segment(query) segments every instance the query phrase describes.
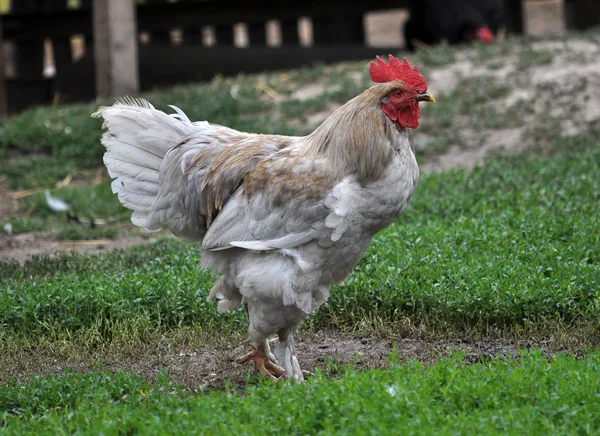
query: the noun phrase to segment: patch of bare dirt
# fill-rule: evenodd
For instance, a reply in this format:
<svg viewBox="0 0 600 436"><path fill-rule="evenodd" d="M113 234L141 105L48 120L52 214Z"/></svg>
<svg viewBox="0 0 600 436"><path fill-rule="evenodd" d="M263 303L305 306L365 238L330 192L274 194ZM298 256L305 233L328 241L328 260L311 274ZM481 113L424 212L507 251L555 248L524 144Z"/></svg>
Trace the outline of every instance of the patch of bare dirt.
<svg viewBox="0 0 600 436"><path fill-rule="evenodd" d="M501 153L516 152L524 149L527 144L521 140L521 133L522 129L516 128L510 129L501 129L483 134L482 145L478 147L464 148L457 146L452 147L449 151L426 161L420 165L421 172L425 173L449 170L456 168L463 168L470 170L476 165L482 162L485 158L493 153ZM476 135L480 139L482 134Z"/></svg>
<svg viewBox="0 0 600 436"><path fill-rule="evenodd" d="M61 374L67 367L77 372L87 372L94 368L131 372L153 382L161 370L166 369L170 377L193 390L204 389L222 390L228 380L232 385L243 387L249 377L257 377L257 372L253 364L237 365L234 360L249 351L246 344L234 346L212 347L183 349L161 353L157 351L131 356L108 357L104 356L80 358L75 360L60 360L54 357L39 354L3 361L0 371L0 384L15 379L22 382L30 378L32 373L43 375ZM313 373L319 366L334 377L340 365L351 365L358 370L378 368L386 369L389 365L388 358L395 348L398 362L420 361L425 364L431 364L458 351L464 353L464 359L468 364L498 357L517 357L519 349L533 347L540 348L545 355L550 356L562 351L551 342L540 342L505 340L483 340L477 341L404 339L388 340L346 337L333 333L321 333L315 336L298 341L296 349L302 368Z"/></svg>
<svg viewBox="0 0 600 436"><path fill-rule="evenodd" d="M17 200L13 198L9 191L6 187L4 183L3 177L0 177L0 217L8 217L15 216L19 209L19 205Z"/></svg>
<svg viewBox="0 0 600 436"><path fill-rule="evenodd" d="M421 168L423 172L440 171L459 167L469 169L482 162L486 157L494 154L519 152L529 145L526 132L538 126L543 129L548 119L555 125L557 134L568 136L580 134L593 122L600 118L600 43L576 38L563 41L542 41L531 44L532 53L509 54L503 58L502 65L491 68L487 65L477 64L469 51L459 53L455 62L447 67L431 71L428 82L430 90L437 96L453 92L462 80L477 77L490 77L511 87L508 96L497 99L493 104L501 115L506 116L516 107L533 101L532 110L524 115L520 127L505 129L477 128L467 125L461 127L461 138L448 151L438 155L430 156ZM524 68L518 64L528 62L527 56L536 56L535 51L549 51L553 61ZM427 119L423 119L422 129L415 131L415 142L427 150L427 142L435 139L427 136Z"/></svg>
<svg viewBox="0 0 600 436"><path fill-rule="evenodd" d="M342 87L339 85L328 88L326 85L318 83L311 83L313 84L308 84L299 88L290 95L290 99L295 99L301 101L312 99L320 96L327 91L333 91L338 90Z"/></svg>
<svg viewBox="0 0 600 436"><path fill-rule="evenodd" d="M58 241L58 233L46 232L32 232L5 236L0 236L0 261L14 260L20 262L24 262L35 255L52 255L58 252L73 251L84 253L96 254L109 252L118 249L138 245L149 242L150 237L142 236L126 236L119 239L112 240L72 241Z"/></svg>

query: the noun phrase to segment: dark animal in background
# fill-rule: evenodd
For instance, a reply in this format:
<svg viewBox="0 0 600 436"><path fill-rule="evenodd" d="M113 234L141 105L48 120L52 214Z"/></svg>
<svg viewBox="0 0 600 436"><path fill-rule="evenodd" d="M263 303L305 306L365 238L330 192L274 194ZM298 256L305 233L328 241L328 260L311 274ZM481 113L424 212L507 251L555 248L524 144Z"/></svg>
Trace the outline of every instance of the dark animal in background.
<svg viewBox="0 0 600 436"><path fill-rule="evenodd" d="M493 42L499 31L504 25L504 0L410 0L409 5L410 16L404 27L404 35L408 49L414 50L419 42L429 45L438 44L445 40L450 44L457 44L470 41L477 40L487 43Z"/></svg>

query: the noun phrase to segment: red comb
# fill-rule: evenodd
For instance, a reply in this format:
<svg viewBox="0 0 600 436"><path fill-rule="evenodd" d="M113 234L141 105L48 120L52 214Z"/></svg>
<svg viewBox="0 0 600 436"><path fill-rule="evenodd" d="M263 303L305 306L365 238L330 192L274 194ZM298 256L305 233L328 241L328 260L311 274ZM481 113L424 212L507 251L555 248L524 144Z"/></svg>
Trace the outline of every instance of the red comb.
<svg viewBox="0 0 600 436"><path fill-rule="evenodd" d="M494 41L494 36L490 29L487 27L480 27L476 32L476 39L488 44Z"/></svg>
<svg viewBox="0 0 600 436"><path fill-rule="evenodd" d="M389 64L387 64L378 56L376 57L377 63L373 62L370 63L369 70L371 78L374 82L383 83L399 80L414 88L421 87L427 88L427 83L424 77L421 75L417 66L411 67L406 58L401 62L395 57L390 54L389 57Z"/></svg>

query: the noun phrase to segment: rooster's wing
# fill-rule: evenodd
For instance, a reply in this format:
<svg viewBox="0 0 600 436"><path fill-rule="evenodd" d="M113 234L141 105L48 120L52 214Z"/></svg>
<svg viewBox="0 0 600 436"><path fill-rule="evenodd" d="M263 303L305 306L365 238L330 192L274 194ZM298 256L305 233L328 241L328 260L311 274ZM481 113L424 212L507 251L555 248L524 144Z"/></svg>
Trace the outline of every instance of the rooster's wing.
<svg viewBox="0 0 600 436"><path fill-rule="evenodd" d="M353 197L352 193L359 186L347 180L337 181L331 174L326 159L311 160L296 154L294 148L287 148L260 162L253 170L248 173L240 187L224 206L217 216L205 235L202 246L205 250L220 250L236 247L261 251L293 248L316 239L322 247L328 247L338 240L348 227L348 219L351 215Z"/></svg>

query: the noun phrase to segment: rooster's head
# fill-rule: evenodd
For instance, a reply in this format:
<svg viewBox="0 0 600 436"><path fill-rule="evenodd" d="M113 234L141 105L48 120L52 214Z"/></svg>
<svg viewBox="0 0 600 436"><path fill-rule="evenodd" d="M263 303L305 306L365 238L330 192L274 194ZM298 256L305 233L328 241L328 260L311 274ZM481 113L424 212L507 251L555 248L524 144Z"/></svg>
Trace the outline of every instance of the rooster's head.
<svg viewBox="0 0 600 436"><path fill-rule="evenodd" d="M398 129L410 128L414 129L418 127L420 114L419 101L435 102L435 98L427 90L427 83L416 66L411 67L405 57L403 62L389 54L389 63L384 62L381 58L377 56L377 62L371 62L369 68L371 79L375 82L388 85L382 88L384 94L381 99L381 107L386 116L397 125Z"/></svg>

